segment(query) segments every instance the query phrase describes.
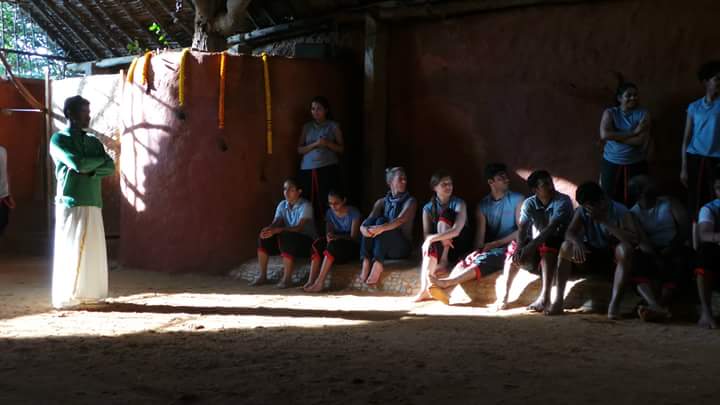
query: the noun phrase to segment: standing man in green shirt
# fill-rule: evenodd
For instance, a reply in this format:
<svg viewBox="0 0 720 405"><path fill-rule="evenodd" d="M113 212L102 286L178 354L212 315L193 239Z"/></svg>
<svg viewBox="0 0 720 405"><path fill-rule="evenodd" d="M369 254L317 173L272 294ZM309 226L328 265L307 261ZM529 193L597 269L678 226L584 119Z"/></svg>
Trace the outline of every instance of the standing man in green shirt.
<svg viewBox="0 0 720 405"><path fill-rule="evenodd" d="M54 162L57 181L56 201L56 216L52 289L52 305L56 308L66 308L89 303L96 303L107 297L108 287L107 258L102 213L101 179L114 173L115 167L112 159L105 151L101 142L93 136L88 135L85 129L90 125L90 102L80 96L73 96L65 101L63 113L69 122L69 127L53 134L49 145L50 154Z"/></svg>

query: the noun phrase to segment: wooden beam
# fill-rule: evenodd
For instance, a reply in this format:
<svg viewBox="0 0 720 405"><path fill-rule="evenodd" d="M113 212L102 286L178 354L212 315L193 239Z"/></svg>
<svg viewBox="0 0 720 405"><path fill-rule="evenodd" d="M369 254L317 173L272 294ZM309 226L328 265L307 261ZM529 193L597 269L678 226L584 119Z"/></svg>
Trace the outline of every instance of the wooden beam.
<svg viewBox="0 0 720 405"><path fill-rule="evenodd" d="M47 16L47 19L53 18L57 19L61 23L61 27L66 27L75 38L86 48L83 48L91 53L95 59L100 58L100 54L84 40L83 36L77 32L77 30L70 24L62 18L56 7L52 1L45 1L45 8L38 6L37 0L30 0L36 7L40 12Z"/></svg>
<svg viewBox="0 0 720 405"><path fill-rule="evenodd" d="M144 39L150 38L151 40L148 45L152 42L152 47L157 48L161 48L162 46L153 35L150 34L148 27L144 27L129 13L125 7L119 7L119 9L126 18L134 25L137 30L146 34Z"/></svg>
<svg viewBox="0 0 720 405"><path fill-rule="evenodd" d="M387 162L387 136L386 132L387 122L387 55L389 38L388 29L385 23L377 19L368 13L366 17L364 64L364 94L363 109L365 133L363 143L363 158L366 163L363 173L365 180L363 192L365 196L364 205L369 208L376 197L384 193L386 186L384 180L384 172Z"/></svg>
<svg viewBox="0 0 720 405"><path fill-rule="evenodd" d="M61 47L70 55L74 54L77 57L72 59L84 58L84 52L77 45L77 43L67 40L55 22L48 17L33 1L28 3L28 7L26 10L37 24Z"/></svg>
<svg viewBox="0 0 720 405"><path fill-rule="evenodd" d="M105 40L106 35L104 29L102 25L100 25L92 30L87 30L95 33L99 33L102 35L93 35L94 39L97 40L104 49L103 49L106 53L105 57L109 56L107 54L108 52L110 56L117 56L113 50L113 46ZM80 18L70 6L72 4L69 2L64 2L64 10L76 26L82 27L78 29L86 28L85 25ZM89 41L93 41L90 38Z"/></svg>
<svg viewBox="0 0 720 405"><path fill-rule="evenodd" d="M458 1L437 3L431 3L427 1L389 1L369 6L377 10L377 15L382 19L428 18L444 18L456 15L495 11L512 8L578 3L583 3L607 1L608 0L487 0L483 1L471 0L462 0Z"/></svg>
<svg viewBox="0 0 720 405"><path fill-rule="evenodd" d="M126 31L106 13L102 7L98 7L97 10L98 14L102 17L108 27L115 27L119 33L123 35L127 41L128 44L134 40ZM82 5L89 10L92 8L87 4L86 0L76 0ZM125 46L122 47L125 48Z"/></svg>
<svg viewBox="0 0 720 405"><path fill-rule="evenodd" d="M88 15L100 32L102 32L103 36L113 43L115 48L125 49L125 46L113 35L109 25L105 22L103 22L99 16L91 9L84 4L81 0L77 0L77 5L74 7L77 7ZM113 56L117 56L119 54L113 50ZM68 1L67 6L71 5Z"/></svg>
<svg viewBox="0 0 720 405"><path fill-rule="evenodd" d="M154 22L160 25L166 38L167 42L175 42L180 43L173 39L168 32L167 27L149 5L147 1L140 1L142 6L148 13ZM155 32L151 35L155 36ZM163 45L165 44L160 44Z"/></svg>

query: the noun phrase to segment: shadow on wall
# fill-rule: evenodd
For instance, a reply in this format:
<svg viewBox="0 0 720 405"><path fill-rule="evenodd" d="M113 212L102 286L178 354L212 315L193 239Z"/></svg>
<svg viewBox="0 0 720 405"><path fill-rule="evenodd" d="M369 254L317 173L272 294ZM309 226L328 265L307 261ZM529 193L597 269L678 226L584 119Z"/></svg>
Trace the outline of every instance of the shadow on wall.
<svg viewBox="0 0 720 405"><path fill-rule="evenodd" d="M178 84L180 53L166 53L151 58L152 90L142 83L143 58L139 60L133 83L127 83L123 94L121 176L122 202L120 258L124 266L163 271L223 272L255 254L257 231L271 221L275 206L281 198L282 179L296 174L299 163L296 147L302 124L309 119L309 102L314 95L323 94L331 99L339 122L350 122L349 78L345 67L321 62L273 58L269 61L272 96L273 154L266 154L265 98L262 60L247 56L228 56L224 108L224 128L219 128L219 54L191 54L185 67L185 106L179 107ZM345 130L349 137L358 136L353 130Z"/></svg>

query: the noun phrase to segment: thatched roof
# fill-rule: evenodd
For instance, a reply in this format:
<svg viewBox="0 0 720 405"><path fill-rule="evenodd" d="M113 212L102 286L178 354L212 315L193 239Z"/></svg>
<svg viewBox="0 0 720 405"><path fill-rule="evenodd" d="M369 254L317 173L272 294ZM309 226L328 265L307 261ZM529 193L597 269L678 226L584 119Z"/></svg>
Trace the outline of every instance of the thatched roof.
<svg viewBox="0 0 720 405"><path fill-rule="evenodd" d="M192 43L194 12L192 1L160 0L14 0L66 51L69 61L80 62L129 55L128 45L137 40L142 49L189 47ZM567 3L602 0L400 0L392 1L346 0L253 0L248 9L248 26L259 32L278 25L286 25L327 16L336 16L342 13L360 15L369 9L382 18L434 17L501 8L544 4ZM166 34L167 44L161 44L157 35L148 29L154 23L159 24ZM181 11L176 11L176 3L182 3Z"/></svg>

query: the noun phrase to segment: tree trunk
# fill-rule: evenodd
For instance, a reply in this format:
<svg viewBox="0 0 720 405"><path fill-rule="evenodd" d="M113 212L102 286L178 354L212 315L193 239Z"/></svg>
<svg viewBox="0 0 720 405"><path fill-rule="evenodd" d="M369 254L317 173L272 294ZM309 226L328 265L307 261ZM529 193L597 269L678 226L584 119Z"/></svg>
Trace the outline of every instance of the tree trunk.
<svg viewBox="0 0 720 405"><path fill-rule="evenodd" d="M193 38L192 48L200 51L219 52L227 49L227 37L236 33L247 29L246 9L251 0L192 0L195 6L196 11L194 25L195 30Z"/></svg>

